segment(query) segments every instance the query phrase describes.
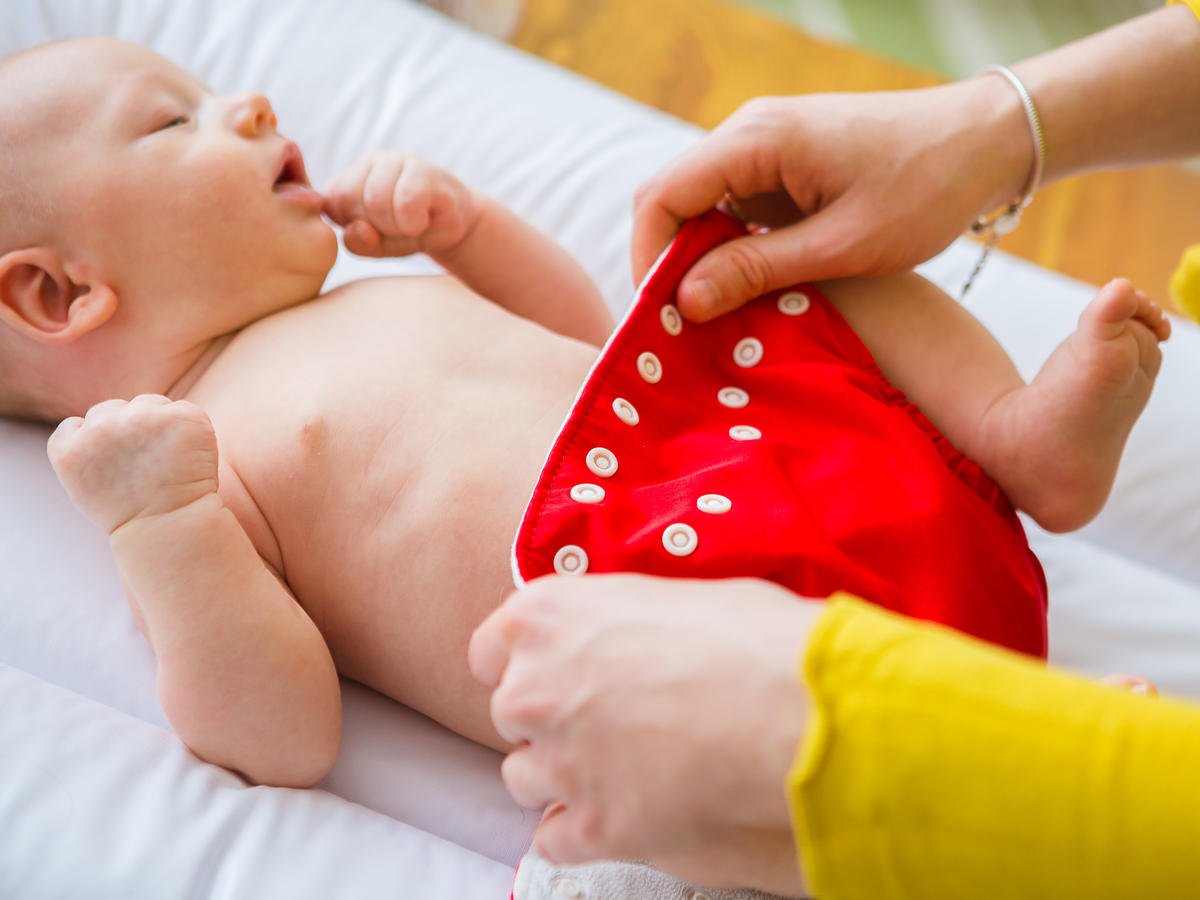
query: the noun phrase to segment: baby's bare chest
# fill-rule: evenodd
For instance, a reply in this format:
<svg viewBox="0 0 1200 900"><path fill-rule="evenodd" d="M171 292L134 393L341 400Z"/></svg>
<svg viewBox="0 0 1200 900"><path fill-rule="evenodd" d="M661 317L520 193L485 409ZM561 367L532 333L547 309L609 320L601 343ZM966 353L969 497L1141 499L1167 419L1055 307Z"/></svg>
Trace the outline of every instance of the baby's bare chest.
<svg viewBox="0 0 1200 900"><path fill-rule="evenodd" d="M369 283L368 289L318 301L255 326L231 345L192 397L211 413L232 483L221 490L266 559L273 554L290 587L310 613L351 614L385 595L421 591L481 590L507 578L507 549L541 462L595 351L514 318L447 282L416 284Z"/></svg>

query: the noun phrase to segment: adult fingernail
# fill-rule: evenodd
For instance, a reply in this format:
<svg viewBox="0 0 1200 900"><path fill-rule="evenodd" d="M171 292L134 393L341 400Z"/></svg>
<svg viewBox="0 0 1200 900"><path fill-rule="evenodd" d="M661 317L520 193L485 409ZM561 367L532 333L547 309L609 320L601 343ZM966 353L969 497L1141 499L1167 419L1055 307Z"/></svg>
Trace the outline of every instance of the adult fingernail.
<svg viewBox="0 0 1200 900"><path fill-rule="evenodd" d="M695 312L707 315L715 309L719 300L719 292L714 282L710 279L705 278L689 282L685 287L685 291L689 296Z"/></svg>

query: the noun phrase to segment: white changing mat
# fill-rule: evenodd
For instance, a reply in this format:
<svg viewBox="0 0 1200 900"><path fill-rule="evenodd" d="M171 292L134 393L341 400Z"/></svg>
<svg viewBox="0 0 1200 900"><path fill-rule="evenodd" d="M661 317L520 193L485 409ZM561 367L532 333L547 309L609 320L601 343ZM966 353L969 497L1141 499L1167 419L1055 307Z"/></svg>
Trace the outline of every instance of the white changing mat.
<svg viewBox="0 0 1200 900"><path fill-rule="evenodd" d="M339 761L319 792L250 787L190 756L169 732L155 695L152 656L130 618L105 541L67 502L44 457L45 428L0 421L0 893L3 898L322 898L403 897L503 900L537 817L509 801L498 778L499 756L358 685L346 684L344 741ZM616 312L633 296L628 265L629 208L634 187L697 137L698 131L539 61L486 41L405 0L7 0L0 9L0 53L54 38L106 32L147 44L199 75L218 91L260 89L272 99L284 132L300 143L316 184L372 146L400 147L422 154L490 193L560 240L584 264ZM1089 672L1136 670L1174 691L1200 696L1200 561L1192 550L1200 536L1200 479L1192 476L1191 461L1200 457L1200 418L1187 406L1200 375L1200 333L1181 325L1150 408L1135 432L1112 505L1085 533L1065 538L1032 535L1050 577L1052 656ZM1092 289L999 254L981 278L970 303L1030 374L1070 326ZM367 275L431 270L424 258L381 262L341 258L329 284ZM952 291L973 263L973 247L959 244L926 269Z"/></svg>

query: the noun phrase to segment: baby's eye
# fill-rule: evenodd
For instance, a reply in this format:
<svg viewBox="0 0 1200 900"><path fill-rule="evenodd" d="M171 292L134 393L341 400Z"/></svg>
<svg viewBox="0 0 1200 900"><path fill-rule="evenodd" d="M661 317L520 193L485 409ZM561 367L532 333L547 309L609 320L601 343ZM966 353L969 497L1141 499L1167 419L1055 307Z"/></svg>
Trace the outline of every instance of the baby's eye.
<svg viewBox="0 0 1200 900"><path fill-rule="evenodd" d="M178 116L163 124L158 130L165 130L180 125L187 124L190 120L188 116Z"/></svg>

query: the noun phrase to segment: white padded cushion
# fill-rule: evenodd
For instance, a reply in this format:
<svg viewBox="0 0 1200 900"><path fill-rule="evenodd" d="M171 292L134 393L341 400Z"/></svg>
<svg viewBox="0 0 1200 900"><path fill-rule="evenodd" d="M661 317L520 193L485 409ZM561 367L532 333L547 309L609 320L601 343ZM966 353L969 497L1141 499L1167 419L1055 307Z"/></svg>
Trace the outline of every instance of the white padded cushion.
<svg viewBox="0 0 1200 900"><path fill-rule="evenodd" d="M374 147L400 147L433 159L533 221L579 257L615 309L629 296L628 217L634 186L695 138L696 130L457 26L420 6L398 0L302 0L8 0L0 9L0 54L50 39L107 33L151 46L221 91L260 90L272 98L284 131L301 145L315 184ZM104 539L69 506L44 457L45 428L0 421L0 560L6 574L0 589L0 661L165 728L166 723L155 695L152 654L132 623ZM510 801L498 777L499 756L357 685L345 684L345 738L338 763L322 787L512 867L525 850L537 816ZM434 270L428 259L360 261L343 255L330 278L330 286L359 276ZM0 845L0 896L6 896L4 877L16 850ZM120 751L120 741L90 748L93 761ZM431 854L427 864L456 865L444 852ZM30 739L14 722L12 740ZM198 841L194 853L213 852ZM445 896L487 896L461 892Z"/></svg>
<svg viewBox="0 0 1200 900"><path fill-rule="evenodd" d="M392 896L501 898L537 817L510 802L498 779L498 756L363 688L347 685L345 745L324 793L250 789L188 756L168 733L154 692L152 656L128 614L105 542L70 506L44 459L45 428L0 421L0 705L0 821L22 823L0 843L0 897ZM262 89L274 102L284 131L300 143L317 184L369 148L386 145L415 151L447 167L535 222L580 259L616 312L629 301L628 212L634 187L697 137L696 130L466 31L404 0L8 0L0 6L0 53L52 38L107 32L150 45L222 90ZM1200 481L1190 471L1200 445L1191 396L1200 374L1200 334L1180 327L1150 409L1134 434L1110 509L1080 537L1032 536L1051 581L1051 647L1055 658L1090 671L1132 670L1199 698L1200 562L1193 551L1200 528ZM1069 328L1091 289L1000 254L983 275L970 305L995 330L1029 375ZM430 270L428 260L368 261L342 258L329 284L366 274ZM927 270L953 291L973 263L973 247L957 244Z"/></svg>

